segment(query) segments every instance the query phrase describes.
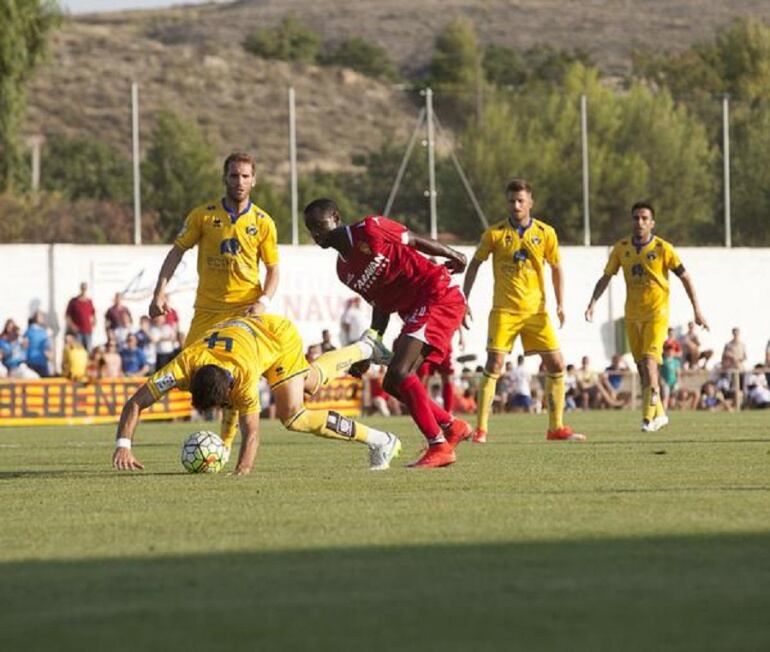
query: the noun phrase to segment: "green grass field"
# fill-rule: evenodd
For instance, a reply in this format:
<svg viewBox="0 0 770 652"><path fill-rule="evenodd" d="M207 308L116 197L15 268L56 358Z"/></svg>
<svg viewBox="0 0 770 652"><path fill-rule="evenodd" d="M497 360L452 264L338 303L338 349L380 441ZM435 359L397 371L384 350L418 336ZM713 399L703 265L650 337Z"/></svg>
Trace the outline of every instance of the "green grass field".
<svg viewBox="0 0 770 652"><path fill-rule="evenodd" d="M546 443L544 416L503 416L493 420L489 445L461 445L456 466L417 472L403 467L418 455L422 441L408 419L372 420L401 434L405 452L387 473L368 472L364 447L285 432L274 422L266 422L256 470L250 477L187 475L178 461L180 443L192 424L142 424L135 452L147 470L123 475L111 470L113 427L0 428L0 650L144 650L149 649L298 650L770 650L770 413L729 414L673 413L672 425L660 433L641 435L636 412L570 414L569 422L590 436L587 444Z"/></svg>

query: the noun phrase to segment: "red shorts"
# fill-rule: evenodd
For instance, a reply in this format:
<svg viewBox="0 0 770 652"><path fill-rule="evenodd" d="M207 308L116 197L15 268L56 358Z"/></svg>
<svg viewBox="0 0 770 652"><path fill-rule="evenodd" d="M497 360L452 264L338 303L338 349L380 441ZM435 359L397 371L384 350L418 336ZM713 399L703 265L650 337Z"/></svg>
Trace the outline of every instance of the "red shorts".
<svg viewBox="0 0 770 652"><path fill-rule="evenodd" d="M456 331L461 325L466 309L465 297L457 286L451 286L439 295L428 298L424 303L420 303L408 313L403 315L404 325L399 336L408 335L423 342L432 348L424 362L440 366L448 358L451 367L452 339Z"/></svg>
<svg viewBox="0 0 770 652"><path fill-rule="evenodd" d="M422 378L438 373L442 375L454 375L454 367L452 361L452 351L451 348L449 352L441 362L437 364L433 362L423 362L417 371L418 377Z"/></svg>

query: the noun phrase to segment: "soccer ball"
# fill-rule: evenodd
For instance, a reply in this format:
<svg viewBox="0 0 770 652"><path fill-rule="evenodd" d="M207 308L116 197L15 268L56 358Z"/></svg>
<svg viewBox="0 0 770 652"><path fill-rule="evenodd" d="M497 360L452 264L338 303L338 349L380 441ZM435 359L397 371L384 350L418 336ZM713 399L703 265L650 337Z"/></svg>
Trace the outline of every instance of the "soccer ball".
<svg viewBox="0 0 770 652"><path fill-rule="evenodd" d="M190 435L183 443L181 453L181 462L187 472L194 473L218 473L226 463L226 450L223 442L217 434L207 431L199 431Z"/></svg>

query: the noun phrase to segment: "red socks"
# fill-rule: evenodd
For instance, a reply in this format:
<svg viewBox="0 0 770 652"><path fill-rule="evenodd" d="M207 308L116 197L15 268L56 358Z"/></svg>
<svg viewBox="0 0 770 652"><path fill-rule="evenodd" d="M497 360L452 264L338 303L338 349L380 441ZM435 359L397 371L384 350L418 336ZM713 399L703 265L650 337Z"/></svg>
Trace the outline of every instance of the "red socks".
<svg viewBox="0 0 770 652"><path fill-rule="evenodd" d="M406 404L414 421L430 443L443 441L443 435L439 423L447 423L451 422L451 416L431 400L423 384L415 374L411 374L404 379L398 388L401 400Z"/></svg>

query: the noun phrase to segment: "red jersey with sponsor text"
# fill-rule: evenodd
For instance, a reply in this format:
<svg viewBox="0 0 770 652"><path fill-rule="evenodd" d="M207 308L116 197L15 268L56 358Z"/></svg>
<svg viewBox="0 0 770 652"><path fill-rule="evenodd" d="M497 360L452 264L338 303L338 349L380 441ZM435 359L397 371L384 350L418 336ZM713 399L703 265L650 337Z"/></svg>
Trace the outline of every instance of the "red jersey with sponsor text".
<svg viewBox="0 0 770 652"><path fill-rule="evenodd" d="M368 216L347 228L351 249L346 258L338 256L337 273L342 282L360 295L368 302L383 312L404 314L425 303L426 298L441 295L450 284L450 274L445 266L434 263L407 244L408 230L401 224L382 216Z"/></svg>

